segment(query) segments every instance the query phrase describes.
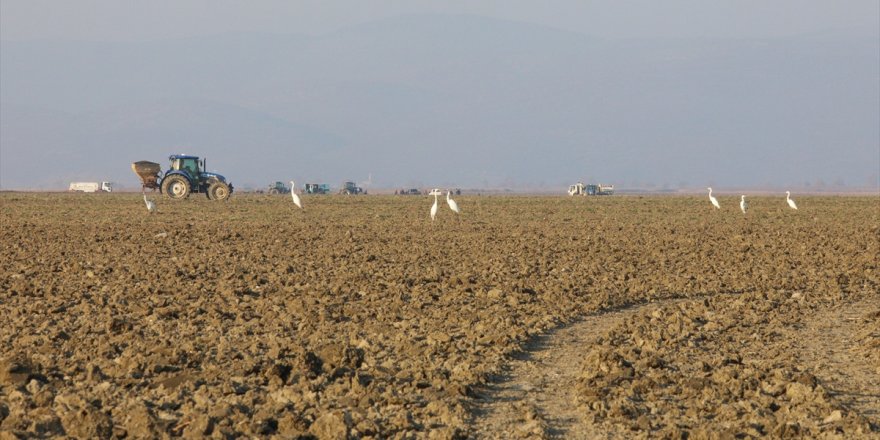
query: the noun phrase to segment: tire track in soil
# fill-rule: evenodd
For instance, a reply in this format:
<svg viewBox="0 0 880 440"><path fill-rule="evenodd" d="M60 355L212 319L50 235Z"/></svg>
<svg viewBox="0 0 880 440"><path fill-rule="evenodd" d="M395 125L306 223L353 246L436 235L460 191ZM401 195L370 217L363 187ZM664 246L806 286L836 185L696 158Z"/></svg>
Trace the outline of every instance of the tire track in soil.
<svg viewBox="0 0 880 440"><path fill-rule="evenodd" d="M638 312L682 301L684 299L670 299L649 303L645 303L589 314L575 321L533 338L502 367L502 372L481 389L475 403L475 437L489 439L524 438L542 438L557 439L602 437L612 433L594 431L580 421L580 417L575 401L575 390L583 359L590 347L610 330Z"/></svg>
<svg viewBox="0 0 880 440"><path fill-rule="evenodd" d="M628 431L610 432L606 430L598 431L590 424L582 423L575 400L575 391L582 362L590 346L612 329L634 314L690 299L678 298L655 302L639 304L592 314L533 338L502 367L502 372L481 389L475 403L475 434L477 438L494 439L521 438L575 439L598 438L626 438ZM880 370L859 354L854 338L862 328L858 323L870 312L880 309L880 296L875 295L860 301L821 309L805 318L801 332L789 335L780 342L795 350L804 367L812 370L834 396L850 409L876 423L880 417Z"/></svg>
<svg viewBox="0 0 880 440"><path fill-rule="evenodd" d="M880 295L874 294L856 302L846 303L819 311L806 319L802 328L793 345L798 351L798 356L804 366L811 369L831 394L851 410L863 416L876 425L880 425L880 366L872 365L860 351L858 336L867 326L866 316L870 313L880 310Z"/></svg>

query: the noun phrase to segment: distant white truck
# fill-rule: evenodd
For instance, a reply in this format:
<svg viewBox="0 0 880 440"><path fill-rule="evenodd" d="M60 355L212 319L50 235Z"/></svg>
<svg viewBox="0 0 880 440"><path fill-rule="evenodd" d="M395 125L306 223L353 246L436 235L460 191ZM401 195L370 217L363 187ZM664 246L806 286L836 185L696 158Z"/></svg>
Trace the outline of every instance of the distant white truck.
<svg viewBox="0 0 880 440"><path fill-rule="evenodd" d="M570 196L579 195L612 195L614 192L614 185L592 184L586 185L579 181L577 184L569 186L568 193Z"/></svg>
<svg viewBox="0 0 880 440"><path fill-rule="evenodd" d="M87 192L91 193L100 191L107 192L112 192L112 183L104 181L99 183L97 182L72 182L69 187L69 191L76 192Z"/></svg>

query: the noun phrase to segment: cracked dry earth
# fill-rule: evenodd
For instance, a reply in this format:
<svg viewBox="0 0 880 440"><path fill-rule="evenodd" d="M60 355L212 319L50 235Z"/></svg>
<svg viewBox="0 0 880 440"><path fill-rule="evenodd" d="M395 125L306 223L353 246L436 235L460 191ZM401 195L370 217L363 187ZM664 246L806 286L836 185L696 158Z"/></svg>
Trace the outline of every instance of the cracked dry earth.
<svg viewBox="0 0 880 440"><path fill-rule="evenodd" d="M238 194L222 204L197 196L177 203L155 196L159 212L148 215L140 194L93 194L0 193L0 438L420 439L625 437L630 438L869 438L878 434L875 386L880 356L877 297L880 286L880 197L798 197L799 211L788 210L782 197L754 197L747 216L722 196L722 211L713 210L703 197L455 197L463 213L458 219L445 206L432 226L428 198L304 196L305 212L294 209L289 198Z"/></svg>

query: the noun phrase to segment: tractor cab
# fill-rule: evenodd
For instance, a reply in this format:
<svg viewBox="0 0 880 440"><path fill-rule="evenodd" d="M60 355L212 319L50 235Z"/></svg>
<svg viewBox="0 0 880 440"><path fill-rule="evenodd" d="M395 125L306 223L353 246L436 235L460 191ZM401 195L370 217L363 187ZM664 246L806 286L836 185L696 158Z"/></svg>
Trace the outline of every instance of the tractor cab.
<svg viewBox="0 0 880 440"><path fill-rule="evenodd" d="M190 180L198 180L202 170L205 170L205 159L199 160L199 158L194 156L180 155L170 155L171 165L171 171L179 171L186 172L189 176Z"/></svg>

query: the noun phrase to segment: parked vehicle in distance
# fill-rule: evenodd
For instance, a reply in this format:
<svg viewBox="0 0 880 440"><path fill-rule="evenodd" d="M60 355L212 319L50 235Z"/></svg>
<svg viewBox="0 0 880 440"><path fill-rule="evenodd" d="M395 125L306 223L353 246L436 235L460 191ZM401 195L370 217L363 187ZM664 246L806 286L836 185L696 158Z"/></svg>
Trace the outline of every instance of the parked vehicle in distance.
<svg viewBox="0 0 880 440"><path fill-rule="evenodd" d="M587 195L613 195L614 191L614 185L595 184L595 185L591 184L587 186Z"/></svg>
<svg viewBox="0 0 880 440"><path fill-rule="evenodd" d="M331 191L329 184L306 183L304 186L304 192L307 194L329 194Z"/></svg>
<svg viewBox="0 0 880 440"><path fill-rule="evenodd" d="M277 181L269 185L267 190L268 194L286 194L290 193L290 189L281 181Z"/></svg>
<svg viewBox="0 0 880 440"><path fill-rule="evenodd" d="M112 182L103 181L101 182L74 182L70 183L69 187L69 191L76 192L87 192L91 193L100 191L105 192L112 192Z"/></svg>
<svg viewBox="0 0 880 440"><path fill-rule="evenodd" d="M570 196L579 195L612 195L614 191L614 185L594 184L588 184L586 185L579 181L577 184L569 186L568 193Z"/></svg>
<svg viewBox="0 0 880 440"><path fill-rule="evenodd" d="M343 188L339 192L339 194L351 195L368 194L362 187L356 186L355 182L347 181L343 183Z"/></svg>

